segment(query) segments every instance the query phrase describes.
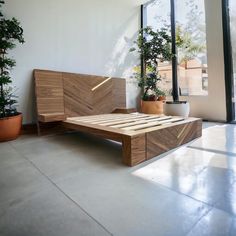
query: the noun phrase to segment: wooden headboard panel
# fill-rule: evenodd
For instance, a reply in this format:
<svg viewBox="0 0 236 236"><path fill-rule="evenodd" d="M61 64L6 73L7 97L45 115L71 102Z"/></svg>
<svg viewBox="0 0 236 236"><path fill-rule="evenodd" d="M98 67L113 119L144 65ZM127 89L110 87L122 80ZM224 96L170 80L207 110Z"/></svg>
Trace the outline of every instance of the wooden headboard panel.
<svg viewBox="0 0 236 236"><path fill-rule="evenodd" d="M46 71L42 71L36 70L34 71L35 83L35 92L36 96L37 110L38 114L53 113L63 113L65 112L64 105L63 84L62 73L58 72Z"/></svg>
<svg viewBox="0 0 236 236"><path fill-rule="evenodd" d="M59 72L44 70L34 70L35 85L37 108L38 114L47 113L64 112L68 117L73 117L83 115L90 115L110 113L117 108L122 107L126 107L126 83L125 79L81 74Z"/></svg>

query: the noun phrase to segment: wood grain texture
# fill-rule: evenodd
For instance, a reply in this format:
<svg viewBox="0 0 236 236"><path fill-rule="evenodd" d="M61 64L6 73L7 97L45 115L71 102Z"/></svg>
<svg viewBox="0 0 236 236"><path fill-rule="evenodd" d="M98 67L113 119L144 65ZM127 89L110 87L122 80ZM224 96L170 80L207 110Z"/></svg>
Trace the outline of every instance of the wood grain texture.
<svg viewBox="0 0 236 236"><path fill-rule="evenodd" d="M187 123L181 124L176 123L176 125L169 127L164 128L159 130L153 131L147 133L147 159L150 159L163 153L179 146L187 143L194 139L199 138L202 134L202 122L200 119L198 120L191 121Z"/></svg>
<svg viewBox="0 0 236 236"><path fill-rule="evenodd" d="M189 118L185 119L182 117L160 116L155 115L151 115L136 113L138 114L106 114L89 116L71 117L67 118L63 123L71 123L91 128L95 127L102 130L107 130L118 133L131 136L147 133L154 131L158 131L162 132L163 129L168 128L174 127L180 124L187 124L196 121L201 120L197 118Z"/></svg>
<svg viewBox="0 0 236 236"><path fill-rule="evenodd" d="M39 70L34 70L35 86L36 101L37 111L38 114L53 113L64 113L65 110L64 107L63 82L62 77L62 73L58 72L45 71Z"/></svg>
<svg viewBox="0 0 236 236"><path fill-rule="evenodd" d="M37 114L58 113L64 113L69 117L110 113L120 107L126 107L126 83L125 79L91 75L59 72L44 70L34 70L36 100L37 104ZM45 122L47 122L45 118Z"/></svg>
<svg viewBox="0 0 236 236"><path fill-rule="evenodd" d="M46 122L50 122L61 121L66 120L67 117L66 117L65 113L48 113L44 114L39 114L38 117L38 121L46 123Z"/></svg>
<svg viewBox="0 0 236 236"><path fill-rule="evenodd" d="M123 161L126 165L133 166L169 150L179 146L201 136L202 128L202 123L200 119L195 118L169 117L161 115L151 115L135 113L129 114L119 114L121 113L105 114L116 110L116 112L129 113L122 107L126 107L126 83L124 79L87 75L58 72L39 70L34 71L38 121L38 130L40 133L40 122L44 123L60 121L64 128L77 130L120 142L123 144Z"/></svg>
<svg viewBox="0 0 236 236"><path fill-rule="evenodd" d="M71 117L83 115L90 115L110 113L119 106L126 107L126 83L124 79L118 78L113 78L98 76L78 74L64 73L63 72L64 89L65 107L65 111L68 116Z"/></svg>
<svg viewBox="0 0 236 236"><path fill-rule="evenodd" d="M134 166L146 160L146 134L140 134L142 135L132 136L123 136L122 142L123 148L123 163L126 165L130 166Z"/></svg>
<svg viewBox="0 0 236 236"><path fill-rule="evenodd" d="M154 157L162 153L177 147L194 139L201 136L202 124L201 120L196 118L191 118L183 119L182 117L178 117L137 114L104 114L102 115L86 116L70 118L63 122L66 127L110 139L121 142L123 146L123 162L129 166L134 166L146 160ZM138 126L139 130L136 130ZM131 129L126 129L128 127Z"/></svg>
<svg viewBox="0 0 236 236"><path fill-rule="evenodd" d="M112 78L113 88L112 92L113 94L112 98L113 108L114 106L113 111L116 108L126 108L126 83L125 79L116 78Z"/></svg>
<svg viewBox="0 0 236 236"><path fill-rule="evenodd" d="M83 132L91 134L97 136L107 139L110 139L115 141L122 142L123 135L125 134L124 132L120 131L120 132L111 128L107 128L107 127L103 129L98 125L92 125L87 123L72 121L65 121L64 123L63 121L63 126L66 128Z"/></svg>

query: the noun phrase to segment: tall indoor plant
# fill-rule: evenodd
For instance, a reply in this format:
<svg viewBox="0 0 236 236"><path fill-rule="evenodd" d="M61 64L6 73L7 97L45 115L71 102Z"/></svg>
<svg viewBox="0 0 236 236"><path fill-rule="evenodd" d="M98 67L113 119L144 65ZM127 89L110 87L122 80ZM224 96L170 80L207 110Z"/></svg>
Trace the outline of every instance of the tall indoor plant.
<svg viewBox="0 0 236 236"><path fill-rule="evenodd" d="M166 27L159 30L154 31L151 27L147 27L140 30L138 36L137 40L135 42L136 47L131 48L130 51L137 51L142 59L142 70L136 71L136 77L138 80L138 85L141 89L142 95L141 108L142 112L147 113L163 113L163 103L162 101L165 94L157 84L161 81L161 77L158 72L158 66L160 62L170 61L172 56L171 51L171 38Z"/></svg>
<svg viewBox="0 0 236 236"><path fill-rule="evenodd" d="M14 106L16 103L16 96L14 95L12 87L10 85L12 81L10 74L10 70L15 66L15 62L12 58L8 57L8 52L16 46L16 42L24 43L23 30L20 25L19 21L14 18L10 19L5 18L2 12L2 7L5 1L0 1L0 131L1 129L0 136L0 141L6 141L14 139L18 136L21 128L22 118L21 112L19 114Z"/></svg>

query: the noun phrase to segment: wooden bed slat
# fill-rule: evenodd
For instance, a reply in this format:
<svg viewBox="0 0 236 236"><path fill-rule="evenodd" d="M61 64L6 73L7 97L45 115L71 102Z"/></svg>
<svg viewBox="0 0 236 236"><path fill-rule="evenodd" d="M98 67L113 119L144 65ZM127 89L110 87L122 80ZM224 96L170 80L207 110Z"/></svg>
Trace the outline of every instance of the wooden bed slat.
<svg viewBox="0 0 236 236"><path fill-rule="evenodd" d="M130 123L135 122L138 120L151 120L156 119L161 117L159 116L152 117L148 116L142 116L144 117L140 117L130 118L129 116L129 118L116 121L116 119L113 123L112 121L110 122L105 122L100 124L106 126L117 127L115 126L119 127L119 125L126 124Z"/></svg>
<svg viewBox="0 0 236 236"><path fill-rule="evenodd" d="M127 115L128 114L124 115L126 114L123 115L122 114L118 115L114 115L114 117L107 116L101 117L99 118L95 117L91 119L89 118L91 117L81 118L83 119L79 118L70 118L71 120L75 120L87 123L95 124L99 124L108 123L114 121L114 122L117 121L130 119L131 115ZM131 119L139 119L143 117L149 117L146 115L132 115L133 116L135 117Z"/></svg>
<svg viewBox="0 0 236 236"><path fill-rule="evenodd" d="M113 121L122 120L128 119L131 117L127 116L119 116L112 118L113 117L109 118L100 120L93 121L94 124L100 124ZM143 116L137 116L139 118Z"/></svg>
<svg viewBox="0 0 236 236"><path fill-rule="evenodd" d="M97 121L92 123L97 124L101 124L99 125L109 126L109 124L116 122L125 122L129 120L135 121L136 120L148 118L149 117L145 115L139 116L134 115L136 116L132 117L132 119L129 117L119 117L112 119L113 118L102 121Z"/></svg>
<svg viewBox="0 0 236 236"><path fill-rule="evenodd" d="M166 120L172 118L170 117L158 117L160 118L144 119L139 120L141 119L137 120L139 121L133 121L135 120L128 122L123 122L122 124L114 125L113 125L109 127L118 128L122 128L134 126L136 125L147 124L151 122L158 121Z"/></svg>
<svg viewBox="0 0 236 236"><path fill-rule="evenodd" d="M133 131L128 131L120 129L113 128L111 127L107 127L95 124L82 122L73 120L67 118L67 120L63 122L66 126L69 124L74 127L75 130L83 130L81 131L88 130L88 131L95 130L97 134L98 133L104 134L102 133L106 132L110 133L115 136L119 136L120 139L120 135L132 135L133 133ZM92 131L91 133L93 133Z"/></svg>
<svg viewBox="0 0 236 236"><path fill-rule="evenodd" d="M123 128L121 129L128 130L132 130L134 131L143 129L156 126L162 125L168 123L173 123L175 122L184 120L184 118L171 118L173 119L168 119L163 121L151 122L146 124L138 125L130 127Z"/></svg>
<svg viewBox="0 0 236 236"><path fill-rule="evenodd" d="M144 117L137 117L137 115L129 114L128 113L129 120L127 117L123 119L122 113L120 117L118 114L113 114L115 120L115 121L111 123L120 123L116 125L107 125L107 123L102 123L106 121L96 122L94 122L86 119L90 117L81 117L67 118L67 121L75 124L87 126L85 127L100 127L101 130L111 129L115 132L121 132L122 134L122 130L131 135L134 135L135 133L140 134L140 130L141 131L145 132L145 130L149 129L157 129L158 126L162 126L167 124L185 120L185 119L181 117L163 116L162 117L154 115L144 115ZM100 116L104 118L104 115L98 115L92 117L97 118L101 117ZM118 120L115 119L116 117Z"/></svg>
<svg viewBox="0 0 236 236"><path fill-rule="evenodd" d="M112 120L120 118L130 117L129 116L128 114L119 114L121 115L117 115L113 117L112 115L108 115L94 116L90 117L90 116L79 117L69 118L72 120L76 120L86 122L98 122L106 120Z"/></svg>

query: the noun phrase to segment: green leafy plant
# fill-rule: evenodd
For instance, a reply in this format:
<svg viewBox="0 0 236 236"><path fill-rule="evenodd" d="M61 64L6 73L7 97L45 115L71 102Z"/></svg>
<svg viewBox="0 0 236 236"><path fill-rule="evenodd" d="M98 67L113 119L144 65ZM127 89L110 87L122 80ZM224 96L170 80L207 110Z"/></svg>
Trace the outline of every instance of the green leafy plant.
<svg viewBox="0 0 236 236"><path fill-rule="evenodd" d="M157 84L161 79L161 77L155 72L150 72L152 73L147 73L146 76L141 77L139 81L138 86L142 88L144 92L142 98L145 101L153 101L157 100Z"/></svg>
<svg viewBox="0 0 236 236"><path fill-rule="evenodd" d="M156 100L158 93L160 93L161 89L157 87L158 85L157 83L161 81L161 77L158 72L158 62L170 61L172 57L171 48L171 37L167 28L161 28L160 30L154 31L151 27L147 27L140 30L138 36L137 40L134 42L136 47L131 48L129 52L137 51L141 57L143 61L143 68L144 70L142 75L141 70L136 72L135 76L139 81L138 85L142 90L142 99L148 101L152 100Z"/></svg>
<svg viewBox="0 0 236 236"><path fill-rule="evenodd" d="M176 28L176 43L178 50L178 58L179 64L185 63L185 68L187 67L187 63L188 61L193 59L200 53L204 52L206 48L207 47L203 44L199 44L201 43L194 42L192 35L189 31L184 31L180 25L179 24Z"/></svg>
<svg viewBox="0 0 236 236"><path fill-rule="evenodd" d="M10 71L16 64L14 59L7 57L8 51L12 49L16 46L15 42L24 43L23 31L18 20L14 18L10 19L5 18L2 12L2 6L5 2L0 0L0 118L16 115L17 111L13 105L16 104L16 97L13 92L13 89L9 86L12 82L10 75Z"/></svg>
<svg viewBox="0 0 236 236"><path fill-rule="evenodd" d="M165 91L161 89L157 88L156 89L156 93L158 97L165 97L168 93L168 91Z"/></svg>
<svg viewBox="0 0 236 236"><path fill-rule="evenodd" d="M130 49L131 52L136 51L140 56L143 62L143 72L141 75L141 69L136 69L135 76L138 80L138 85L142 91L142 99L146 101L150 100L154 100L161 96L171 95L171 93L163 90L157 85L162 79L158 72L158 67L159 63L164 62L170 62L172 58L171 47L171 42L170 29L168 26L165 28L161 28L160 30L154 31L151 27L147 27L140 30L138 36L137 40L134 42L135 46ZM176 45L178 49L178 58L179 64L184 64L187 68L187 62L193 59L200 53L204 52L205 48L204 44L194 41L191 32L184 30L179 24L176 29Z"/></svg>

